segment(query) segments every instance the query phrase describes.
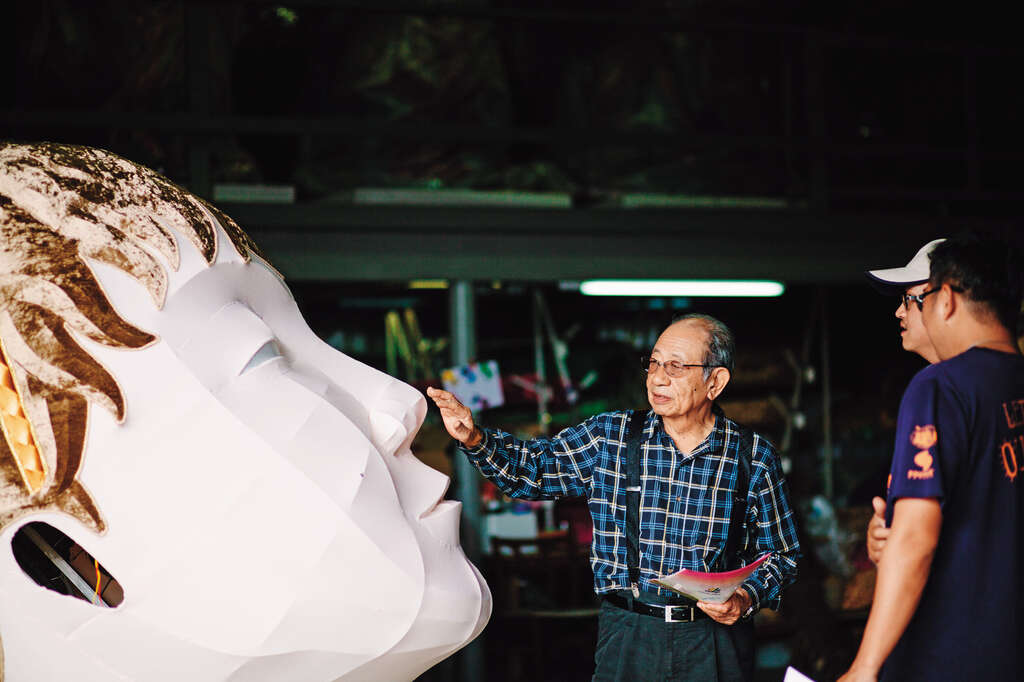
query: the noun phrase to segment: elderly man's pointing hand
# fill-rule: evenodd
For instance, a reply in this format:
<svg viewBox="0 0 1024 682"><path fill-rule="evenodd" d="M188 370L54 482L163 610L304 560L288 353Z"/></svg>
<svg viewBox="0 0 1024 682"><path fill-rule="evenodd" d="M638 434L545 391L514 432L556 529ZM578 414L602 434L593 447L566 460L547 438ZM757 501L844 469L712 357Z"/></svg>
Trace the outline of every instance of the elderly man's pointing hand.
<svg viewBox="0 0 1024 682"><path fill-rule="evenodd" d="M427 394L439 408L445 427L451 437L469 448L474 447L480 443L483 437L482 433L475 425L471 410L456 399L454 395L450 392L428 386Z"/></svg>

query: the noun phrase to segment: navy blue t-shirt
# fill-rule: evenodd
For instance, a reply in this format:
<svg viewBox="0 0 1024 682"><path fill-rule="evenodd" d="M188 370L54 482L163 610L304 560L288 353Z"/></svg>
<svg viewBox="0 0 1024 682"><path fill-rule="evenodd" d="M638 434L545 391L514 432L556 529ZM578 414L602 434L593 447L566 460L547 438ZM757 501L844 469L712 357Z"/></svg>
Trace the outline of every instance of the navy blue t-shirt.
<svg viewBox="0 0 1024 682"><path fill-rule="evenodd" d="M1024 357L983 348L974 348L921 371L911 381L901 401L888 491L887 522L891 523L894 504L900 498L938 498L942 509L942 524L931 572L916 613L883 668L883 680L1010 680L1024 674L1024 590L1024 507L1020 474L1024 464Z"/></svg>

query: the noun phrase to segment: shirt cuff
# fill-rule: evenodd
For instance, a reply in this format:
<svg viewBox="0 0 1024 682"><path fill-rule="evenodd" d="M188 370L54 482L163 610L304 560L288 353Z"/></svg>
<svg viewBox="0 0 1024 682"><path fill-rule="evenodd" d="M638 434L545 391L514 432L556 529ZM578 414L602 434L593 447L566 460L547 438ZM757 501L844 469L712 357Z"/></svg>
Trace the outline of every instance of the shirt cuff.
<svg viewBox="0 0 1024 682"><path fill-rule="evenodd" d="M456 440L457 447L472 458L477 459L486 454L488 449L487 447L490 440L489 435L486 429L482 427L479 427L482 437L479 443L472 447L468 447Z"/></svg>
<svg viewBox="0 0 1024 682"><path fill-rule="evenodd" d="M761 609L762 596L760 590L764 588L754 580L748 580L740 586L747 592L751 599L752 610L749 615L752 615Z"/></svg>

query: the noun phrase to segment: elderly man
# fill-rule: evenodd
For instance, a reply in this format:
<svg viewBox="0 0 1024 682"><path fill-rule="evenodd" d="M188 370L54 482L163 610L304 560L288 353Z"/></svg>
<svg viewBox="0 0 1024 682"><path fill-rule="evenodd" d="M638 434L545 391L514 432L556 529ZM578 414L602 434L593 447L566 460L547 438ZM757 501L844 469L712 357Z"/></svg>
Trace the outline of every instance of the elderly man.
<svg viewBox="0 0 1024 682"><path fill-rule="evenodd" d="M921 311L911 303L915 297L927 291L929 274L929 255L936 246L946 240L937 238L924 245L905 266L901 267L866 271L866 275L882 293L900 296L900 302L894 315L898 319L902 346L906 351L916 353L930 364L938 362L938 356L921 319ZM877 565L889 533L885 520L886 504L884 499L876 496L872 501L874 513L867 527L867 547L869 558Z"/></svg>
<svg viewBox="0 0 1024 682"><path fill-rule="evenodd" d="M646 680L697 679L706 681L750 679L753 667L753 636L750 616L761 607L777 608L783 588L794 580L800 548L778 458L770 442L750 431L741 439L741 429L714 406L731 377L734 345L731 333L720 321L705 315L686 315L665 329L644 364L650 412L619 411L597 415L548 439L518 440L503 431L476 426L470 411L447 392L429 388L428 394L438 405L447 430L478 469L509 496L532 499L577 496L587 497L595 529L591 560L595 592L602 596L594 680ZM765 552L771 555L723 605L689 601L654 584L653 579L683 569L722 571L748 563ZM629 452L635 452L633 482L629 479ZM746 511L734 516L734 492L740 487L736 509Z"/></svg>
<svg viewBox="0 0 1024 682"><path fill-rule="evenodd" d="M891 532L881 560L872 608L858 653L843 681L882 680L1017 680L1024 665L1024 584L1024 494L1018 477L1024 456L1024 365L1015 336L1021 301L1022 277L1019 255L1002 243L969 237L946 240L931 252L928 288L906 302L915 306L940 361L920 371L909 384L901 403L887 498L887 519Z"/></svg>

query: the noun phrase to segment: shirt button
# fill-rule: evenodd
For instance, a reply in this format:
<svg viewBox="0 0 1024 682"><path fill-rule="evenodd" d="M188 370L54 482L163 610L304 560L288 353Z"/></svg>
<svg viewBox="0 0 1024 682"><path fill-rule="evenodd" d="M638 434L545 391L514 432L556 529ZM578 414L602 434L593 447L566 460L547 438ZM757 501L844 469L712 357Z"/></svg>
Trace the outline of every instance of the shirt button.
<svg viewBox="0 0 1024 682"><path fill-rule="evenodd" d="M674 498L678 501L681 501L681 496L676 496L676 498Z"/></svg>

